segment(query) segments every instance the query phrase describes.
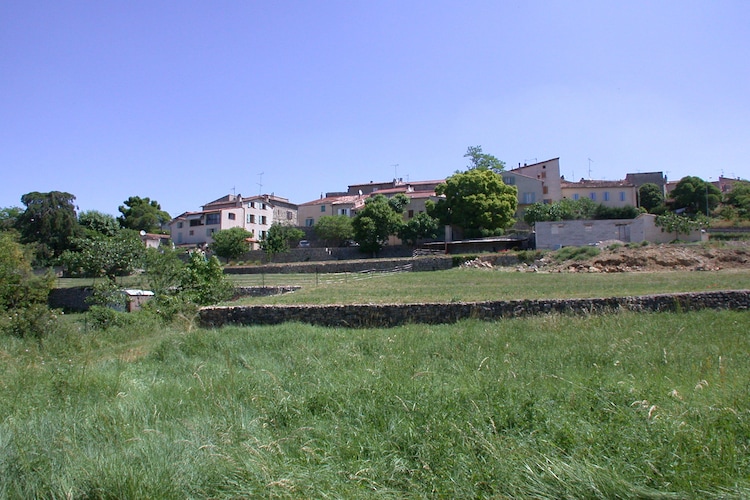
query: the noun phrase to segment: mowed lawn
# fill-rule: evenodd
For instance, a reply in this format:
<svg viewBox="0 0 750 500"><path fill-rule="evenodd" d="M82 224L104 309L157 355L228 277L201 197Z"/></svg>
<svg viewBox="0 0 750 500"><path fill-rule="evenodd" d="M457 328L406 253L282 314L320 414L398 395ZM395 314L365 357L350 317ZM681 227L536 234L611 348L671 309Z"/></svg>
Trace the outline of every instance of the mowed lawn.
<svg viewBox="0 0 750 500"><path fill-rule="evenodd" d="M432 302L464 302L523 299L611 297L655 294L660 293L750 289L750 268L704 272L604 273L541 273L455 268L449 270L430 272L298 275L232 275L231 279L239 285L250 286L297 285L303 287L294 293L271 297L244 298L238 303L300 304L405 303Z"/></svg>
<svg viewBox="0 0 750 500"><path fill-rule="evenodd" d="M686 313L630 313L583 316L552 315L492 322L464 321L450 325L410 325L389 329L324 328L293 323L267 327L227 327L218 330L166 327L144 313L129 316L128 325L93 331L83 315L66 318L68 328L40 340L0 337L0 498L575 498L750 498L750 313L746 311L703 311ZM459 269L436 273L406 273L309 288L323 295L367 294L368 301L415 300L484 300L555 296L606 296L706 289L747 289L747 273L659 273L648 275L547 275ZM304 290L272 300L304 298Z"/></svg>

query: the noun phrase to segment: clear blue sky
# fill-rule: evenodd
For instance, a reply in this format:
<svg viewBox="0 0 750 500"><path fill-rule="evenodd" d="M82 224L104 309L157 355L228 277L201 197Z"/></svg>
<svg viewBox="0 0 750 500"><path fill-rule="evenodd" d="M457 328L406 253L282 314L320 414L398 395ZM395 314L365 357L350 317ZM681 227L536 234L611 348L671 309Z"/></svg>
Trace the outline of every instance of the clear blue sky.
<svg viewBox="0 0 750 500"><path fill-rule="evenodd" d="M72 1L0 0L0 207L21 206L20 196L31 191L66 191L75 195L80 210L98 210L118 216L117 207L131 195L154 198L173 216L232 192L247 196L267 191L301 204L355 183L390 180L395 176L411 180L441 179L466 166L466 147L478 144L511 167L560 156L561 174L571 178L619 179L629 172L664 171L672 181L690 174L715 179L720 175L750 179L750 1L689 1L411 1L407 0L243 1Z"/></svg>

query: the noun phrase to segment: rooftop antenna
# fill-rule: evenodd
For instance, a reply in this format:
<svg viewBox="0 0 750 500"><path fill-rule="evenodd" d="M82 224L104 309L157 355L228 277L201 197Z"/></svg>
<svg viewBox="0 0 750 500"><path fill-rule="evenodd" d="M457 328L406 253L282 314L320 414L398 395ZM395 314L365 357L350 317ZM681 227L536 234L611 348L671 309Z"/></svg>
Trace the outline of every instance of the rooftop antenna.
<svg viewBox="0 0 750 500"><path fill-rule="evenodd" d="M236 196L236 186L233 186L232 190L233 194L233 196Z"/></svg>
<svg viewBox="0 0 750 500"><path fill-rule="evenodd" d="M259 189L259 197L262 193L262 186L263 188L262 179L263 174L264 176L264 171L257 175L259 175L259 183L258 181Z"/></svg>
<svg viewBox="0 0 750 500"><path fill-rule="evenodd" d="M394 168L394 179L398 179L398 175L397 171L399 164L392 164L391 166L395 167Z"/></svg>
<svg viewBox="0 0 750 500"><path fill-rule="evenodd" d="M588 158L588 177L590 181L591 179L591 164L593 161L592 159Z"/></svg>

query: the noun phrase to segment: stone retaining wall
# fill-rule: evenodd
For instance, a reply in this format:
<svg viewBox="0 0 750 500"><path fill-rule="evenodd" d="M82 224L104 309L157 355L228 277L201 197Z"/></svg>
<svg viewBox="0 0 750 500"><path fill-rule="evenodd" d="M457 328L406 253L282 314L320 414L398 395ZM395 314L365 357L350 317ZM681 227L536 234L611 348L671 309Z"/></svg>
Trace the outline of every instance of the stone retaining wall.
<svg viewBox="0 0 750 500"><path fill-rule="evenodd" d="M223 270L227 274L285 274L308 273L334 273L357 272L387 271L411 265L411 271L430 271L448 269L452 268L452 256L428 256L424 257L397 259L369 259L345 261L336 261L301 263L273 264L258 266L244 266L228 267Z"/></svg>
<svg viewBox="0 0 750 500"><path fill-rule="evenodd" d="M206 307L200 310L200 324L205 327L218 327L229 324L249 325L278 324L292 321L324 326L341 327L390 327L412 323L441 324L472 318L487 320L553 313L574 314L584 314L629 311L653 312L660 311L686 311L710 308L715 309L746 310L750 309L750 290L667 294L643 296L581 299L525 300L461 303L451 303L340 305L295 305L291 306L273 305Z"/></svg>

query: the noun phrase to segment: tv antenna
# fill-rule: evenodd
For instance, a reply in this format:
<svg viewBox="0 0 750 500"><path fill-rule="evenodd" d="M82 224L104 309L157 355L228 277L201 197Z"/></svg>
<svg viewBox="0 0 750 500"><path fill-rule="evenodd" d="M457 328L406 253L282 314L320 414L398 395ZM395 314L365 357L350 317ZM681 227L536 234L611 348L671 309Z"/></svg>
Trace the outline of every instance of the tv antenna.
<svg viewBox="0 0 750 500"><path fill-rule="evenodd" d="M399 164L393 164L390 166L394 167L394 179L398 179L398 175L397 171Z"/></svg>
<svg viewBox="0 0 750 500"><path fill-rule="evenodd" d="M262 190L263 186L262 181L262 176L264 175L264 171L257 175L259 175L259 182L257 183L259 187L259 195L262 195Z"/></svg>
<svg viewBox="0 0 750 500"><path fill-rule="evenodd" d="M588 177L590 181L591 179L591 164L593 161L592 159L588 158Z"/></svg>

